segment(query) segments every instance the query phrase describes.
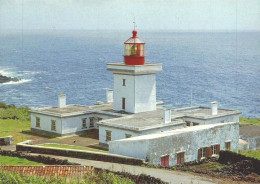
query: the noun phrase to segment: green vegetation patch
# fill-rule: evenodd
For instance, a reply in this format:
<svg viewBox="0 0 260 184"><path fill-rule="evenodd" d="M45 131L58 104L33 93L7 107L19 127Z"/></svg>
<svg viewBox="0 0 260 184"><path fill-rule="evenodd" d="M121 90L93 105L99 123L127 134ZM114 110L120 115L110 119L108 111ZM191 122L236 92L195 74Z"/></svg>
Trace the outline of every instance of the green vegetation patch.
<svg viewBox="0 0 260 184"><path fill-rule="evenodd" d="M246 124L259 125L260 127L260 118L248 118L240 117L240 123Z"/></svg>
<svg viewBox="0 0 260 184"><path fill-rule="evenodd" d="M131 180L118 175L114 174L110 172L102 172L102 171L96 174L86 175L80 178L74 178L52 177L47 176L43 177L32 176L28 175L24 175L16 173L11 172L3 171L0 170L0 175L1 181L0 179L0 184L13 183L25 184L29 183L46 184L46 183L51 184L68 184L66 183L73 184L94 184L98 183L115 184L133 184L135 183Z"/></svg>
<svg viewBox="0 0 260 184"><path fill-rule="evenodd" d="M250 157L255 158L260 160L260 150L245 150L247 151L243 151L239 152L239 153L248 157Z"/></svg>
<svg viewBox="0 0 260 184"><path fill-rule="evenodd" d="M22 131L29 131L30 129L30 121L24 121L8 119L0 119L0 137L8 136L10 135L14 137L14 141L15 145L16 143L24 141L30 138L32 136L25 134L23 134Z"/></svg>
<svg viewBox="0 0 260 184"><path fill-rule="evenodd" d="M200 165L189 166L189 168L194 170L201 171L219 171L226 166L226 165L218 163L219 162L207 162L209 163L198 164Z"/></svg>
<svg viewBox="0 0 260 184"><path fill-rule="evenodd" d="M8 156L4 156L0 155L0 165L43 165L42 163L34 162L35 161L30 161L24 158L12 157Z"/></svg>
<svg viewBox="0 0 260 184"><path fill-rule="evenodd" d="M29 115L30 108L26 106L27 107L17 107L14 105L6 105L5 103L1 102L0 103L0 119L18 119L23 121L27 121L30 120L30 113Z"/></svg>
<svg viewBox="0 0 260 184"><path fill-rule="evenodd" d="M108 151L101 150L95 149L84 147L71 145L61 144L40 144L39 146L49 147L56 148L60 148L71 149L78 150L89 151L103 153L108 153Z"/></svg>

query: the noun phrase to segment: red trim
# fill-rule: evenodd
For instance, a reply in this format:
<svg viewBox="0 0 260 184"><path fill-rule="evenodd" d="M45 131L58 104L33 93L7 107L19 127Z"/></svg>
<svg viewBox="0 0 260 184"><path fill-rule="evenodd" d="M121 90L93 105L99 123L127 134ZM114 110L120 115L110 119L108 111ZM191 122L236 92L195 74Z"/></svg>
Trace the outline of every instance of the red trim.
<svg viewBox="0 0 260 184"><path fill-rule="evenodd" d="M123 43L126 44L132 44L135 45L133 44L139 45L137 44L144 45L145 45L145 42L139 43L128 43L127 41Z"/></svg>
<svg viewBox="0 0 260 184"><path fill-rule="evenodd" d="M126 65L144 65L145 63L145 56L124 56L124 61Z"/></svg>

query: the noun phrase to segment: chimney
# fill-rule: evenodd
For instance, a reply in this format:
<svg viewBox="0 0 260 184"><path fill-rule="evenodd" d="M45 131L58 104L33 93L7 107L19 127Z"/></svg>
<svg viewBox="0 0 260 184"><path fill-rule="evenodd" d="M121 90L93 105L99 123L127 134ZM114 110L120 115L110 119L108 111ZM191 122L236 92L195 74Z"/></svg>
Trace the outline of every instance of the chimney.
<svg viewBox="0 0 260 184"><path fill-rule="evenodd" d="M66 105L66 95L61 92L58 96L58 107L61 108L65 107Z"/></svg>
<svg viewBox="0 0 260 184"><path fill-rule="evenodd" d="M211 103L211 115L217 115L218 113L218 102L216 101L212 102Z"/></svg>
<svg viewBox="0 0 260 184"><path fill-rule="evenodd" d="M163 122L164 124L172 122L171 121L171 109L164 109L163 120Z"/></svg>
<svg viewBox="0 0 260 184"><path fill-rule="evenodd" d="M111 89L106 89L106 102L108 103L109 102L113 102L113 90Z"/></svg>

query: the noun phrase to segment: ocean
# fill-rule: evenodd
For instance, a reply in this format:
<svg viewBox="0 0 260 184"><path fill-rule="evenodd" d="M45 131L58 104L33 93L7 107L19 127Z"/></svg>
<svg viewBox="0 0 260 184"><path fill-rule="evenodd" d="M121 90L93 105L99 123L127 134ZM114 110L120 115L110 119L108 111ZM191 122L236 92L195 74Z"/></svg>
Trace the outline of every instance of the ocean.
<svg viewBox="0 0 260 184"><path fill-rule="evenodd" d="M97 101L105 100L105 88L113 88L113 76L111 72L106 71L106 64L112 62L123 62L124 47L123 43L132 35L131 30L127 31L89 31L69 30L63 31L53 30L45 31L14 31L0 32L0 71L3 75L21 78L20 82L14 83L0 84L0 100L8 104L14 104L18 106L42 107L47 106L57 106L57 97L60 92L67 94L67 103L72 104L92 105ZM211 101L219 101L219 108L227 108L240 110L245 117L260 117L260 32L182 32L160 31L144 31L140 30L138 34L139 38L146 42L146 62L163 63L163 71L157 74L157 99L164 101L166 107L177 108L191 106L209 106Z"/></svg>

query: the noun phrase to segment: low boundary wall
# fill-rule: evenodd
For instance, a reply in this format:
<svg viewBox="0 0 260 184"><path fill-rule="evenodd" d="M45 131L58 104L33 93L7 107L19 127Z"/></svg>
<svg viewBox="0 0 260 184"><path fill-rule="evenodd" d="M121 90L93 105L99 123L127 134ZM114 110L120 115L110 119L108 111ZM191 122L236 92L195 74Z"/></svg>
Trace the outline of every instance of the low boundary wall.
<svg viewBox="0 0 260 184"><path fill-rule="evenodd" d="M68 149L58 148L48 148L41 146L34 145L30 145L32 141L26 141L16 145L16 151L23 151L36 153L45 154L56 155L70 157L86 159L91 160L95 160L107 162L119 163L131 165L141 165L145 162L141 159L139 159L118 155L114 154L110 154L100 153L88 151Z"/></svg>
<svg viewBox="0 0 260 184"><path fill-rule="evenodd" d="M13 145L14 141L13 137L11 136L8 136L4 137L0 137L0 146L11 145Z"/></svg>
<svg viewBox="0 0 260 184"><path fill-rule="evenodd" d="M227 163L232 164L247 160L251 161L253 165L253 172L258 173L256 174L260 174L260 160L253 158L249 157L229 151L220 151L219 158L218 162L219 161L220 163L229 164Z"/></svg>

